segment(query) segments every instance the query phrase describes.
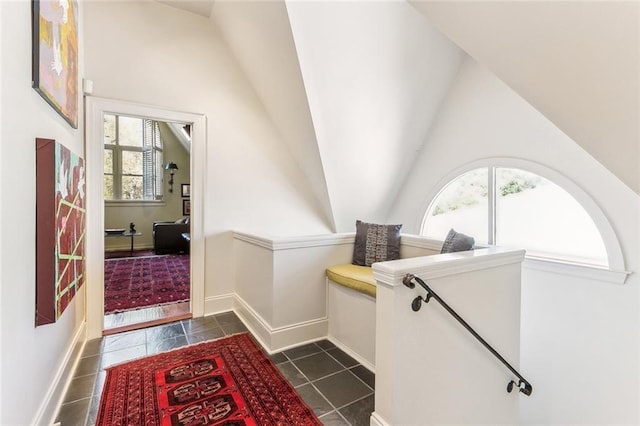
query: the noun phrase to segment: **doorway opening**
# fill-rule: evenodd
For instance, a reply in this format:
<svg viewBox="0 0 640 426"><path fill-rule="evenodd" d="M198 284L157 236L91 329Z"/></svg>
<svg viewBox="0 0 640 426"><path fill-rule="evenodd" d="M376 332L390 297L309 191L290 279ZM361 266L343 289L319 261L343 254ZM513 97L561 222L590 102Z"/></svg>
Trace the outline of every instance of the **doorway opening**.
<svg viewBox="0 0 640 426"><path fill-rule="evenodd" d="M179 320L191 317L190 304L190 236L191 184L190 179L191 123L164 122L147 118L105 112L104 117L104 152L103 173L105 252L104 277L104 334L133 329Z"/></svg>
<svg viewBox="0 0 640 426"><path fill-rule="evenodd" d="M205 118L201 115L178 112L156 107L100 98L88 97L86 150L87 170L87 338L203 315L204 308L204 250L202 224L203 218Z"/></svg>

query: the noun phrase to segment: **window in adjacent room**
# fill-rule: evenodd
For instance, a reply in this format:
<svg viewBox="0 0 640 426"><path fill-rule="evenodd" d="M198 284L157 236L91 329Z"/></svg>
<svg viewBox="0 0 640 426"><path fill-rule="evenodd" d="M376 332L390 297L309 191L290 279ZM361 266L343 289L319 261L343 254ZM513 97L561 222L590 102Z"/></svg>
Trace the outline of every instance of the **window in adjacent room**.
<svg viewBox="0 0 640 426"><path fill-rule="evenodd" d="M163 154L163 146L158 123L152 120L118 115L104 114L104 192L106 200L125 200L148 201L162 200Z"/></svg>
<svg viewBox="0 0 640 426"><path fill-rule="evenodd" d="M544 177L523 169L503 167L482 167L463 173L444 186L431 202L423 221L422 234L443 240L450 228L474 237L478 243L525 248L528 256L547 258L604 266L608 265L607 252L602 236L590 215L580 203L562 187Z"/></svg>

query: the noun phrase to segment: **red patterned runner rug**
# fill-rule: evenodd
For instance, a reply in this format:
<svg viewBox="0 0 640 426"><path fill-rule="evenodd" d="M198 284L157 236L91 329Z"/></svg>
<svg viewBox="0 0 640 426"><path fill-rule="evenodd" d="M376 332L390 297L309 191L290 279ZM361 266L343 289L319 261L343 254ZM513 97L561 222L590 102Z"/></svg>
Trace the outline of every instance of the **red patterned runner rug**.
<svg viewBox="0 0 640 426"><path fill-rule="evenodd" d="M133 361L108 369L102 394L96 426L128 425L161 426L214 425L237 426L268 425L318 425L322 424L247 332L214 341L205 342Z"/></svg>
<svg viewBox="0 0 640 426"><path fill-rule="evenodd" d="M109 314L149 307L190 300L190 260L189 255L168 255L159 256L119 259L110 259L105 261L104 282L104 313Z"/></svg>

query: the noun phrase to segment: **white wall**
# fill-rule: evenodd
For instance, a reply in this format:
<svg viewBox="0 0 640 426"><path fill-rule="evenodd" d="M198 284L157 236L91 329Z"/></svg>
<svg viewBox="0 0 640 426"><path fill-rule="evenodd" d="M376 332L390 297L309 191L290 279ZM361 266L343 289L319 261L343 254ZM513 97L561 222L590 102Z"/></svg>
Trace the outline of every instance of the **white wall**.
<svg viewBox="0 0 640 426"><path fill-rule="evenodd" d="M540 271L525 269L523 274L521 367L523 375L533 383L533 396L521 400L521 421L525 424L636 424L640 422L638 410L639 392L639 344L640 278L634 273L622 285ZM488 157L515 157L537 162L560 173L577 184L599 205L620 240L627 270L635 272L640 269L640 199L636 194L492 74L469 58L465 62L441 109L438 120L427 140L389 218L391 222L405 223L406 232L417 232L431 196L462 166Z"/></svg>
<svg viewBox="0 0 640 426"><path fill-rule="evenodd" d="M335 225L314 128L297 56L289 20L284 0L263 2L249 1L223 2L215 2L212 12L212 20L218 28L254 89L258 97L281 135L298 166L306 178L306 183L315 195L325 218L328 227L333 230Z"/></svg>
<svg viewBox="0 0 640 426"><path fill-rule="evenodd" d="M206 298L233 292L232 229L258 230L279 235L326 233L330 231L312 193L305 185L305 180L237 64L219 35L208 19L154 2L104 2L85 3L86 41L86 76L94 82L94 95L168 107L175 110L205 114L207 119L207 139L204 204L204 229L206 240Z"/></svg>
<svg viewBox="0 0 640 426"><path fill-rule="evenodd" d="M57 323L35 328L35 183L35 137L55 139L77 154L84 156L82 119L78 129L72 129L31 87L31 1L1 2L0 14L2 73L1 99L2 123L0 148L3 165L0 169L0 178L2 182L0 248L2 254L0 266L1 273L0 330L2 353L0 368L1 395L0 404L0 425L31 425L45 407L41 407L76 335L84 322L85 288L80 290ZM83 76L83 57L79 57L79 75ZM82 22L80 21L79 48L82 52ZM79 117L82 118L82 102L79 102ZM53 395L55 403L60 395Z"/></svg>
<svg viewBox="0 0 640 426"><path fill-rule="evenodd" d="M419 13L405 2L303 2L289 1L287 8L312 116L337 230L341 232L354 231L356 218L371 222L384 220L417 152L421 147L441 100L454 77L461 58L461 51L440 33Z"/></svg>
<svg viewBox="0 0 640 426"><path fill-rule="evenodd" d="M605 1L560 1L550 2L522 1L512 2L476 1L472 2L412 1L413 5L424 13L435 26L470 55L493 72L640 195L640 174L637 169L640 158L640 127L637 120L640 115L640 3L636 1L609 0Z"/></svg>

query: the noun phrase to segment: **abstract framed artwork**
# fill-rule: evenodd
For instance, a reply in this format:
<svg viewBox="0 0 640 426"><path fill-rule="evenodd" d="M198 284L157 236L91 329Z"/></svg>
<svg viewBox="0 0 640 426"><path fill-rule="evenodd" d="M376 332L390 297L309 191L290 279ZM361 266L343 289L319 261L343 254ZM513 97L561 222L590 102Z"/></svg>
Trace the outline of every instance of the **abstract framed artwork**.
<svg viewBox="0 0 640 426"><path fill-rule="evenodd" d="M184 198L189 198L190 196L190 184L181 184L181 196Z"/></svg>
<svg viewBox="0 0 640 426"><path fill-rule="evenodd" d="M78 128L78 51L77 22L77 4L75 0L62 0L58 1L48 0L32 0L32 28L33 32L32 41L32 87L74 128Z"/></svg>
<svg viewBox="0 0 640 426"><path fill-rule="evenodd" d="M85 173L83 159L72 152L67 148L53 140L37 138L36 143L36 325L50 324L58 320L85 281L85 258L84 253L85 231Z"/></svg>
<svg viewBox="0 0 640 426"><path fill-rule="evenodd" d="M191 207L191 200L187 199L183 199L185 200L182 200L183 208L182 207L183 212L183 216L188 216L190 215Z"/></svg>

